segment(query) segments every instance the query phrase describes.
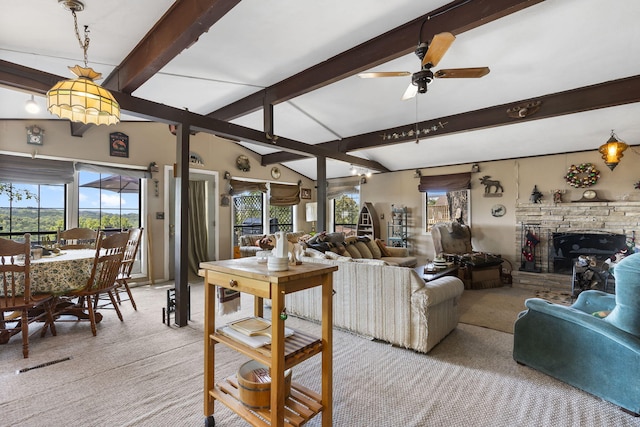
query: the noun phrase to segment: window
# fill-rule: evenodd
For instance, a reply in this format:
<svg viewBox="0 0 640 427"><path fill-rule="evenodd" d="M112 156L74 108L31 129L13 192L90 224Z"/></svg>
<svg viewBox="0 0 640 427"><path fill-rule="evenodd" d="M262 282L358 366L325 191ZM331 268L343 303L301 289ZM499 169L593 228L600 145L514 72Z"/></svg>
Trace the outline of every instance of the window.
<svg viewBox="0 0 640 427"><path fill-rule="evenodd" d="M359 192L352 192L350 193L344 193L333 200L333 208L334 232L344 232L346 235L355 234L356 232L359 213Z"/></svg>
<svg viewBox="0 0 640 427"><path fill-rule="evenodd" d="M425 192L425 205L426 231L430 232L433 225L439 222L445 222L453 220L459 221L465 224L469 224L469 190L445 191L434 191Z"/></svg>
<svg viewBox="0 0 640 427"><path fill-rule="evenodd" d="M293 232L293 206L269 206L270 229L270 233L274 233L276 231Z"/></svg>
<svg viewBox="0 0 640 427"><path fill-rule="evenodd" d="M426 176L420 176L419 192L420 191L425 193L424 202L424 213L423 218L425 218L423 225L426 232L430 232L433 225L438 222L456 220L469 225L469 193L471 177L471 172L446 175Z"/></svg>
<svg viewBox="0 0 640 427"><path fill-rule="evenodd" d="M65 208L66 194L64 185L47 185L33 184L8 183L2 184L5 191L0 191L0 236L18 240L25 233L30 233L32 243L40 243L42 238L47 235L54 239L58 228L65 228ZM20 194L24 197L10 197L11 194ZM29 194L35 196L27 198L24 194Z"/></svg>
<svg viewBox="0 0 640 427"><path fill-rule="evenodd" d="M105 230L106 232L123 230L140 226L140 179L117 175L84 171L79 171L78 176L79 189L78 204L78 226L88 228Z"/></svg>
<svg viewBox="0 0 640 427"><path fill-rule="evenodd" d="M264 207L263 193L259 191L253 191L236 196L233 196L233 218L234 240L234 246L239 246L240 235L259 234L263 234L263 205Z"/></svg>

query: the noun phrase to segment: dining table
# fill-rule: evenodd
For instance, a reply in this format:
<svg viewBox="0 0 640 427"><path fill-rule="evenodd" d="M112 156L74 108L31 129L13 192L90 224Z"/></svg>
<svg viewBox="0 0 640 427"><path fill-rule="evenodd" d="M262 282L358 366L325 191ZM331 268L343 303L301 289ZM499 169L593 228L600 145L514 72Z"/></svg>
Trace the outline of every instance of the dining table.
<svg viewBox="0 0 640 427"><path fill-rule="evenodd" d="M30 263L31 294L49 294L54 296L55 312L57 318L64 315L76 317L78 319L88 319L88 313L85 312L71 300L64 297L68 292L85 287L92 272L96 249L69 249L56 252L51 251L49 255L45 255L37 259L32 257ZM17 277L16 295L21 295L24 291L24 280ZM96 322L102 321L102 315L96 312ZM0 344L5 344L8 340L8 336L6 340L0 340ZM47 328L46 324L42 333L43 337ZM0 297L4 292L0 287Z"/></svg>
<svg viewBox="0 0 640 427"><path fill-rule="evenodd" d="M64 295L70 291L76 290L86 286L88 280L91 275L96 251L93 249L67 249L59 252L43 256L38 259L31 258L30 278L32 294L42 293L57 296Z"/></svg>

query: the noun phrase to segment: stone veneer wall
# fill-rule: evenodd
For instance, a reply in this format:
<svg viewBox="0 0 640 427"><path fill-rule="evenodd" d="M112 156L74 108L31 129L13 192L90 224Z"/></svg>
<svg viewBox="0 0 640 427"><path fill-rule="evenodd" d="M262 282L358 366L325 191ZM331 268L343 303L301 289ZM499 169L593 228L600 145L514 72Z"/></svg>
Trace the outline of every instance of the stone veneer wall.
<svg viewBox="0 0 640 427"><path fill-rule="evenodd" d="M620 201L613 202L581 202L550 204L542 204L524 203L516 206L516 260L521 260L521 249L523 245L523 229L531 228L539 230L540 243L536 247L536 266L540 268L541 273L519 272L520 264L514 265L514 284L529 287L571 289L571 277L567 275L560 275L549 273L548 262L548 249L552 232L605 232L621 234L625 234L630 238L634 231L640 240L640 202Z"/></svg>

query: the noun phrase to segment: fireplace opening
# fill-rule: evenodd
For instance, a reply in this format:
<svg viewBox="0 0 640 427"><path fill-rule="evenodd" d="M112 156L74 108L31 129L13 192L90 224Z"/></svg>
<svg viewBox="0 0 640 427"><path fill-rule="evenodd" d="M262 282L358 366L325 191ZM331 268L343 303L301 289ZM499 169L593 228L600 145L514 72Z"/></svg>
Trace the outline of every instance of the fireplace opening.
<svg viewBox="0 0 640 427"><path fill-rule="evenodd" d="M560 274L567 274L571 275L575 259L582 255L596 258L599 265L617 252L626 248L626 235L622 234L589 232L563 232L561 233L552 233L551 244L549 248L549 265L553 265L553 273Z"/></svg>

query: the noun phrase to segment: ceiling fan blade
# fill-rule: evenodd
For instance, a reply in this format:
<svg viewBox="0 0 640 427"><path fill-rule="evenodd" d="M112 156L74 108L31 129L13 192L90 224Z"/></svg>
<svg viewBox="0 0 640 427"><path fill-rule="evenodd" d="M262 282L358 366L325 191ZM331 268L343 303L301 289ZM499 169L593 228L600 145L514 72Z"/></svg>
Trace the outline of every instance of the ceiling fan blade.
<svg viewBox="0 0 640 427"><path fill-rule="evenodd" d="M487 75L491 70L487 67L478 67L476 68L470 68L448 69L441 69L434 73L434 77L439 78L479 78Z"/></svg>
<svg viewBox="0 0 640 427"><path fill-rule="evenodd" d="M411 75L411 73L407 71L400 71L396 72L370 72L360 73L357 75L361 78L370 78L391 77L396 77L407 76Z"/></svg>
<svg viewBox="0 0 640 427"><path fill-rule="evenodd" d="M436 66L447 51L455 39L454 35L447 32L443 32L435 35L432 40L424 57L422 63L422 67L428 64L431 64L431 66Z"/></svg>
<svg viewBox="0 0 640 427"><path fill-rule="evenodd" d="M410 83L402 97L401 100L407 100L415 97L418 91L418 87L417 86Z"/></svg>

